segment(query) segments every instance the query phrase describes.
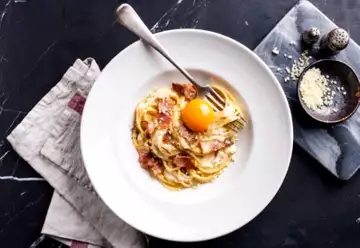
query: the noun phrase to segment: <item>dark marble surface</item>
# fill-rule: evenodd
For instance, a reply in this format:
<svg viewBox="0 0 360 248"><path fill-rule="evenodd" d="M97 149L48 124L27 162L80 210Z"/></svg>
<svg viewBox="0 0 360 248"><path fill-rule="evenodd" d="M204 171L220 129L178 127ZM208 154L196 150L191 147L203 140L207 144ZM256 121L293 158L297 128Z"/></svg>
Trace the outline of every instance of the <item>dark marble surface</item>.
<svg viewBox="0 0 360 248"><path fill-rule="evenodd" d="M53 192L46 182L39 180L39 176L11 149L5 138L42 96L57 82L68 67L78 58L94 57L102 68L108 61L122 49L134 41L135 37L115 24L114 11L120 1L101 0L66 0L60 1L38 0L29 0L24 3L11 0L0 0L0 194L0 247L8 248L29 247L40 235L41 227ZM246 226L226 236L208 242L188 244L176 243L150 238L150 247L331 247L360 248L360 192L360 174L356 175L346 183L335 178L299 147L295 145L290 168L284 183L276 197L262 213ZM227 35L254 49L265 36L296 2L295 0L274 0L270 1L258 0L152 0L130 0L129 2L155 31L184 27L206 29ZM360 0L315 0L311 1L336 23L348 30L355 41L360 43L360 33L357 33L360 25ZM62 247L58 243L47 240L37 247Z"/></svg>

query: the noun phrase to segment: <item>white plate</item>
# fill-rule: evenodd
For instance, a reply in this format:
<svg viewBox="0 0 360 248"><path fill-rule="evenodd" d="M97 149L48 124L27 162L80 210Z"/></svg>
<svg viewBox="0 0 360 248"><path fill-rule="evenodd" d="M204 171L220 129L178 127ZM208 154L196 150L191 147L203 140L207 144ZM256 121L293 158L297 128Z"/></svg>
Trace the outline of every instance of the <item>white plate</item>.
<svg viewBox="0 0 360 248"><path fill-rule="evenodd" d="M227 37L207 31L182 29L160 33L155 35L178 63L191 70L199 77L209 73L225 80L230 84L223 83L247 109L251 121L245 130L240 133L235 163L229 165L222 175L212 183L202 185L195 189L189 189L178 192L172 192L162 186L139 166L137 154L131 142L131 130L136 104L152 89L160 85L170 85L172 80L185 81L183 77L164 59L155 51L146 46L141 42L136 42L121 52L106 66L90 92L83 114L81 129L81 142L82 152L87 171L96 191L113 212L130 225L148 234L164 239L180 241L197 241L211 239L228 233L246 224L262 211L275 195L282 183L287 171L292 151L293 135L291 117L287 101L279 83L267 66L252 52L244 46Z"/></svg>

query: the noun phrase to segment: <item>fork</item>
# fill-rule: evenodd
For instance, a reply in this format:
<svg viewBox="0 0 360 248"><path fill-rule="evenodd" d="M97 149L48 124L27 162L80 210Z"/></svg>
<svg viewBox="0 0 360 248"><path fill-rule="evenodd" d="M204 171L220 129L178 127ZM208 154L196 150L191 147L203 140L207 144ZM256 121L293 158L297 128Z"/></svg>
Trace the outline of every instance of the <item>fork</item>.
<svg viewBox="0 0 360 248"><path fill-rule="evenodd" d="M220 111L224 109L226 105L226 100L221 96L209 85L202 86L183 68L174 61L163 47L156 38L147 27L135 11L129 4L123 4L118 7L116 11L117 17L118 22L130 31L156 50L163 56L186 77L192 84L196 86L198 91L199 97L206 99L207 101L212 107L216 112ZM226 127L237 133L245 124L245 120L238 113L238 118L226 125Z"/></svg>

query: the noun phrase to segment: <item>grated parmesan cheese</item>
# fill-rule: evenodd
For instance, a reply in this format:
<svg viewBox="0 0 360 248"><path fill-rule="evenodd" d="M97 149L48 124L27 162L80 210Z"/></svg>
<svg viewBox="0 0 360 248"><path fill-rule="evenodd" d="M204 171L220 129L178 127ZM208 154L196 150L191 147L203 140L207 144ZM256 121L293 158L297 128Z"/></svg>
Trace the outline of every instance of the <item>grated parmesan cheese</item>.
<svg viewBox="0 0 360 248"><path fill-rule="evenodd" d="M309 108L313 110L320 108L323 106L328 106L332 104L333 100L333 96L330 90L327 86L327 80L325 76L321 74L320 69L316 68L310 68L304 75L300 83L300 91L301 97L305 105Z"/></svg>
<svg viewBox="0 0 360 248"><path fill-rule="evenodd" d="M291 69L291 73L290 75L292 80L297 80L302 72L310 63L309 61L310 57L308 57L308 52L306 49L301 55L299 59L294 62Z"/></svg>

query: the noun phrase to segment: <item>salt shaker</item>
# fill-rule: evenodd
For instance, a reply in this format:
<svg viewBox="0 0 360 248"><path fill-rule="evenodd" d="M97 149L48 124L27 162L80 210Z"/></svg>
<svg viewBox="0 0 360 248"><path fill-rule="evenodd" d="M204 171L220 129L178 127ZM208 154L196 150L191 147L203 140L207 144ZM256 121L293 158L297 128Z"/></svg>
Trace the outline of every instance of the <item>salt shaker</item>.
<svg viewBox="0 0 360 248"><path fill-rule="evenodd" d="M340 28L336 28L332 30L328 33L329 34L323 36L321 40L321 49L329 51L333 53L336 53L346 48L349 42L350 38L348 34L344 29Z"/></svg>
<svg viewBox="0 0 360 248"><path fill-rule="evenodd" d="M317 42L320 38L320 30L318 28L314 27L311 28L305 31L304 32L302 35L302 39L306 44L311 45Z"/></svg>

